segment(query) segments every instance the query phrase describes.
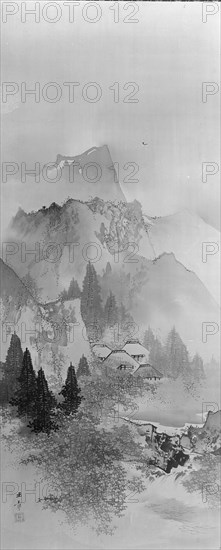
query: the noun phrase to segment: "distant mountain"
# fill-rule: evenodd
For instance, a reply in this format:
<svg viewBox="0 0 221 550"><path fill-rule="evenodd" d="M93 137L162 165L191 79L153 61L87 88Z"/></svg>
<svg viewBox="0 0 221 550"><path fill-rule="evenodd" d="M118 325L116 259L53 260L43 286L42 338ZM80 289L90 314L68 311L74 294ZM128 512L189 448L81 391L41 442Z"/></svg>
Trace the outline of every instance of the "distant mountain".
<svg viewBox="0 0 221 550"><path fill-rule="evenodd" d="M202 244L219 243L219 233L198 217L186 211L169 216L153 218L144 213L138 201L127 203L117 180L108 148L104 146L100 148L93 148L76 157L57 156L56 165L52 170L60 172L61 177L60 184L65 183L70 174L74 175L73 196L62 205L53 202L49 207L43 206L39 210L27 213L20 208L8 228L7 241L12 244L8 248L7 263L21 279L29 276L37 286L42 310L51 312L51 317L65 316L63 309L67 307L59 301L62 290L67 290L73 277L81 289L86 270L86 265L89 260L94 264L101 287L103 304L111 290L116 296L118 303L122 302L137 324L140 332L149 325L163 338L174 324L187 345L191 353L200 352L208 361L212 355L218 356L218 334L208 337L207 343L202 343L202 322L219 322L218 295L218 253L208 256L205 262L202 253ZM81 326L79 300L74 300L69 306L75 311ZM101 176L98 182L95 177L97 169ZM85 181L87 173L93 182ZM4 292L7 296L7 281L5 281L6 288ZM89 343L85 354L89 353Z"/></svg>
<svg viewBox="0 0 221 550"><path fill-rule="evenodd" d="M164 253L160 257L153 261L142 261L130 282L132 289L132 306L130 310L134 318L138 325L149 325L154 328L160 337L164 340L171 327L175 326L177 330L186 344L189 351L193 354L197 351L205 358L211 356L213 352L217 357L219 354L219 333L213 336L209 336L205 344L202 340L202 324L210 321L215 322L219 325L219 317L220 311L216 302L194 272L188 270L179 262L178 262L173 254Z"/></svg>
<svg viewBox="0 0 221 550"><path fill-rule="evenodd" d="M148 260L143 257L139 257L139 263L128 265L111 264L111 270L99 277L104 302L107 298L110 288L117 298L119 304L122 301L129 311L136 324L130 336L138 338L144 327L151 326L162 341L164 341L169 331L174 325L186 344L191 355L197 351L206 359L211 357L213 353L218 357L219 353L219 334L208 337L206 344L202 342L202 324L209 321L216 322L219 326L219 307L204 285L194 273L188 270L171 254L165 253L155 260Z"/></svg>
<svg viewBox="0 0 221 550"><path fill-rule="evenodd" d="M220 286L219 282L220 276L220 235L219 231L204 222L200 217L185 210L176 214L159 218L153 219L152 223L148 223L148 233L156 255L157 257L164 252L173 253L178 261L182 262L185 267L195 272L200 279L217 302L220 303Z"/></svg>
<svg viewBox="0 0 221 550"><path fill-rule="evenodd" d="M52 181L58 178L61 185L64 185L70 182L72 184L72 194L75 199L86 201L91 199L97 196L106 200L119 201L124 201L126 200L120 187L116 171L107 144L100 147L94 147L84 152L83 154L71 157L65 156L58 154L54 165L47 173L47 179Z"/></svg>
<svg viewBox="0 0 221 550"><path fill-rule="evenodd" d="M93 201L85 202L70 199L62 206L52 204L49 208L28 214L20 210L11 223L11 234L17 235L19 252L8 257L8 261L21 278L28 272L42 291L41 302L45 303L58 300L61 291L68 288L73 276L81 287L85 273L87 261L91 257L98 275L102 291L103 304L111 290L116 296L118 303L122 302L126 308L132 315L140 331L149 325L164 339L169 330L174 325L186 343L191 353L199 352L207 359L218 354L218 334L210 337L205 345L202 341L202 323L211 321L219 323L219 309L215 300L196 274L176 259L173 253L164 253L157 257L153 243L154 224L149 230L150 222L146 223L139 202L114 204L96 197ZM41 252L36 262L33 254L27 253L26 257L21 257L21 247L27 251L34 250Z"/></svg>
<svg viewBox="0 0 221 550"><path fill-rule="evenodd" d="M95 262L96 269L100 275L106 268L107 262L128 264L129 268L133 265L133 261L138 262L138 254L146 256L150 259L155 258L148 234L143 223L141 205L137 202L116 204L111 201L104 201L98 197L91 201L86 202L69 199L62 207L54 203L49 207L29 214L20 209L11 224L8 240L16 243L17 253L7 256L7 263L22 277L29 272L42 290L42 301L49 301L57 299L61 291L68 287L73 276L81 283L85 274L86 264L90 258ZM36 251L36 255L27 251ZM120 261L118 257L118 250L120 254Z"/></svg>

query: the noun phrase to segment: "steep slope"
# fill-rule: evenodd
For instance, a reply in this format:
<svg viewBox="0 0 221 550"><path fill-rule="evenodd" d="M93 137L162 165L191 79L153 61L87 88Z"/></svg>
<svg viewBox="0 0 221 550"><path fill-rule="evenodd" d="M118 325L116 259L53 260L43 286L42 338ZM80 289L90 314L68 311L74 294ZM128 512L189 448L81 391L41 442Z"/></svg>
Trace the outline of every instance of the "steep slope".
<svg viewBox="0 0 221 550"><path fill-rule="evenodd" d="M127 263L131 266L136 262L138 253L154 259L153 250L143 224L141 206L135 201L131 203L121 203L117 205L110 201L105 202L101 199L97 198L87 203L70 199L62 206L53 203L50 207L28 214L20 209L11 224L8 241L14 243L8 247L7 261L21 278L29 271L42 291L42 302L57 299L61 291L68 286L73 276L81 283L85 274L86 264L90 258L94 262L97 271L101 274L106 267L108 261L116 263Z"/></svg>
<svg viewBox="0 0 221 550"><path fill-rule="evenodd" d="M203 221L200 217L185 210L173 215L160 218L152 219L151 224L148 222L148 232L157 257L164 252L174 253L178 261L182 262L185 267L195 272L217 302L220 303L220 287L219 283L220 265L220 233L215 229Z"/></svg>
<svg viewBox="0 0 221 550"><path fill-rule="evenodd" d="M48 377L56 377L61 376L64 380L70 360L76 366L83 352L88 358L90 355L90 348L87 340L85 328L81 317L79 300L75 300L66 302L65 306L60 303L40 304L34 299L27 288L12 269L0 259L0 266L1 284L0 291L1 313L1 360L5 361L6 354L8 349L12 332L15 331L20 338L23 350L28 347L31 353L34 367L37 371L40 363Z"/></svg>
<svg viewBox="0 0 221 550"><path fill-rule="evenodd" d="M139 332L149 324L164 338L174 324L192 353L199 352L207 359L213 354L217 356L217 343L218 335L208 337L207 343L202 343L202 323L211 322L219 323L219 312L217 304L210 292L197 276L197 271L202 272L199 257L195 260L193 255L188 255L185 248L191 240L192 217L185 216L184 222L179 225L179 215L176 224L173 219L167 223L174 229L165 237L166 249L173 237L178 257L183 257L188 265L196 260L196 273L180 261L171 253L164 253L156 257L157 230L159 233L159 247L163 246L162 219L144 219L140 204L136 200L132 203L105 201L97 197L87 202L69 199L62 207L54 203L49 207L27 214L20 209L11 224L8 241L12 243L8 249L7 261L21 278L29 272L41 291L41 303L58 300L61 291L68 288L73 276L81 288L88 260L92 261L97 272L102 291L102 298L104 303L111 289L116 296L118 303L122 302L137 323ZM183 235L183 245L179 248L178 244L179 240L174 234L179 235L179 230ZM185 228L188 224L189 232L185 242ZM200 232L197 228L197 243L200 243Z"/></svg>
<svg viewBox="0 0 221 550"><path fill-rule="evenodd" d="M118 303L122 302L131 314L136 324L131 326L130 337L139 338L142 332L149 324L163 341L164 341L170 329L175 326L192 355L197 351L206 359L210 359L213 353L217 358L219 354L219 333L209 336L204 344L202 340L203 323L210 322L219 324L219 307L208 291L196 275L184 267L181 263L177 261L174 255L165 253L153 261L137 255L138 263L121 265L113 263L109 269L99 279L102 291L102 296L104 303L110 290L115 294Z"/></svg>
<svg viewBox="0 0 221 550"><path fill-rule="evenodd" d="M132 303L131 312L138 325L151 325L163 339L172 326L175 326L192 354L198 351L204 358L211 357L213 353L217 356L219 355L219 333L207 337L205 344L202 340L202 330L206 323L210 322L215 323L219 326L219 319L220 311L218 305L196 275L192 272L187 270L182 264L177 261L173 254L164 254L152 262L143 261L142 270L139 265L136 273L130 283L132 290Z"/></svg>

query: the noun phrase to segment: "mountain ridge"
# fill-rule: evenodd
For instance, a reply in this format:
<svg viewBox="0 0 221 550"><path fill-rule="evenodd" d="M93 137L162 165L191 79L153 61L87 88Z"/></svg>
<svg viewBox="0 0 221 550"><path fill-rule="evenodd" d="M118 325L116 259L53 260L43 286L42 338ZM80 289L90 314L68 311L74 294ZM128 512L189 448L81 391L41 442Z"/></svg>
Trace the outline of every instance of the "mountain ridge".
<svg viewBox="0 0 221 550"><path fill-rule="evenodd" d="M31 277L42 293L40 299L43 308L52 303L59 308L59 297L63 291L68 289L74 277L81 289L89 259L94 265L101 288L103 304L111 291L115 294L118 301L130 312L141 331L149 325L165 334L175 324L183 339L188 342L192 352L204 350L207 356L213 354L213 340L207 348L202 346L201 335L202 323L208 320L217 321L218 315L216 277L211 266L211 260L217 265L218 255L210 255L207 262L202 262L202 243L213 242L218 238L215 230L194 214L186 210L163 217L151 217L144 213L142 206L137 200L128 203L120 191L120 183L116 182L111 158L107 145L100 148L92 148L80 155L73 157L58 154L57 163L61 170L66 170L74 164L81 173L85 165L99 161L104 169L105 185L96 189L96 185L92 184L89 193L67 199L60 204L54 202L27 213L21 207L12 219L8 231L7 242L15 245L11 252L9 247L7 263L21 279L27 276ZM116 192L111 197L111 189ZM111 267L107 273L107 264Z"/></svg>

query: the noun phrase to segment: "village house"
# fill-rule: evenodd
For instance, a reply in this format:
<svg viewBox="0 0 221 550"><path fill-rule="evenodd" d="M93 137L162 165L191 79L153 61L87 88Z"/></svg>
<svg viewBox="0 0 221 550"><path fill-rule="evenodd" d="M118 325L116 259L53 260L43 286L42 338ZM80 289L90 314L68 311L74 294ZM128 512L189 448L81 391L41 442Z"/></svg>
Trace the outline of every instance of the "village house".
<svg viewBox="0 0 221 550"><path fill-rule="evenodd" d="M148 361L149 357L149 352L144 346L140 344L139 340L135 339L131 339L129 340L128 340L123 348L129 355L139 363L143 363Z"/></svg>
<svg viewBox="0 0 221 550"><path fill-rule="evenodd" d="M104 369L113 369L119 373L130 373L137 377L149 380L159 380L164 376L159 371L148 362L149 358L149 351L136 339L129 339L121 350L111 350L105 343L96 343L92 345L92 351L100 360L104 365Z"/></svg>
<svg viewBox="0 0 221 550"><path fill-rule="evenodd" d="M108 369L108 368L112 369L117 370L120 372L124 372L131 373L131 374L135 371L138 366L138 363L124 350L114 350L109 353L109 354L105 359L103 362L105 368Z"/></svg>
<svg viewBox="0 0 221 550"><path fill-rule="evenodd" d="M92 344L92 352L102 361L111 353L111 349L105 344L101 343L94 343L96 344Z"/></svg>
<svg viewBox="0 0 221 550"><path fill-rule="evenodd" d="M139 364L137 368L133 373L134 376L140 376L145 379L152 380L160 380L163 376L157 369L148 363L142 363L144 364Z"/></svg>

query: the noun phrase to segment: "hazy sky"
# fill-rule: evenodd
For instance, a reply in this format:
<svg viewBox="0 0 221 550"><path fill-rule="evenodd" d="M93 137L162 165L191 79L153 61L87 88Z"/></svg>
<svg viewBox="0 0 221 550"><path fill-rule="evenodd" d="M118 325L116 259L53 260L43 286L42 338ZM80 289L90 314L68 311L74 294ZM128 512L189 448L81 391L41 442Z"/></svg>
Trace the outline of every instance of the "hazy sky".
<svg viewBox="0 0 221 550"><path fill-rule="evenodd" d="M31 168L35 162L45 163L55 160L57 153L68 155L78 154L95 145L108 144L113 160L119 163L121 187L128 199L136 198L142 202L146 213L153 215L166 215L185 208L191 209L215 227L219 226L219 174L208 177L207 183L202 183L202 162L219 162L219 93L208 96L206 104L202 102L202 82L219 82L219 14L208 16L207 23L202 23L202 4L198 2L139 2L139 12L130 16L140 21L133 23L122 21L133 12L133 5L125 11L123 2L119 2L119 22L114 22L113 2L101 2L102 13L99 21L92 23L84 20L82 13L84 2L76 7L75 23L68 22L68 8L59 2L61 19L56 23L49 23L42 18L44 2L40 2L41 10L40 23L34 22L33 16L28 16L25 24L20 19L21 2L18 13L9 17L3 28L2 81L19 83L19 92L9 98L3 109L3 138L2 161L25 162ZM42 188L20 183L17 176L3 185L4 214L9 218L19 205L34 210L36 193L44 193ZM49 82L56 82L61 86L62 96L59 102L50 103L42 98L37 104L31 94L25 103L21 103L20 83L27 82L27 88L32 88L39 81L41 90ZM102 97L97 103L91 103L82 97L82 89L88 82L97 82L102 90ZM126 162L136 162L139 166L139 183L133 184L122 181L129 172L123 168ZM140 87L135 96L139 101L135 103L126 103L122 101L133 89L122 89L129 81ZM68 101L68 88L63 86L64 82L77 82L74 104ZM66 190L61 190L58 183L55 187L51 202L65 198ZM108 88L115 83L115 91L119 90L119 102L113 102L114 92ZM89 17L95 17L97 13L90 8ZM56 12L50 11L47 17L52 18ZM87 93L92 96L94 91L91 87ZM33 8L35 2L29 2L29 8ZM74 194L72 186L69 194ZM143 146L142 141L149 145Z"/></svg>

